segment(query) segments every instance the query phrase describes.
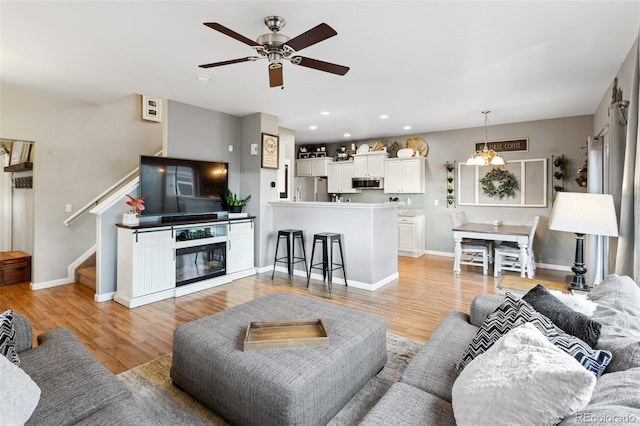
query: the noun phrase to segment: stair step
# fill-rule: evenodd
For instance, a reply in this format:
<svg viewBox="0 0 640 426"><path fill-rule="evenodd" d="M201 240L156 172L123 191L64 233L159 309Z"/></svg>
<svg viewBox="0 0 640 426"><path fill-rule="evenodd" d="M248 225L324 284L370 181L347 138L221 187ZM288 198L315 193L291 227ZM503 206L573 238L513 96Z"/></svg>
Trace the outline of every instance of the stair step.
<svg viewBox="0 0 640 426"><path fill-rule="evenodd" d="M94 266L81 268L76 271L78 277L77 281L82 284L88 287L95 289L96 287L96 269L97 268Z"/></svg>

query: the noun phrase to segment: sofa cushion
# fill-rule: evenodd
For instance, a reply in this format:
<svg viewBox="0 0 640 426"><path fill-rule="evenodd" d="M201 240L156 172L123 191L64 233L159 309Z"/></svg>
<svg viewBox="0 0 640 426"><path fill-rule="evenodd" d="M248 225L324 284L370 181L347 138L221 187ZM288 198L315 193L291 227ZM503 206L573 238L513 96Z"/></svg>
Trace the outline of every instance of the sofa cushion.
<svg viewBox="0 0 640 426"><path fill-rule="evenodd" d="M431 394L402 382L394 384L369 412L360 424L362 426L401 426L414 425L419 426L430 425L447 426L456 424L453 414L451 404Z"/></svg>
<svg viewBox="0 0 640 426"><path fill-rule="evenodd" d="M20 366L20 361L16 349L15 344L16 330L13 323L14 315L13 310L8 310L0 314L0 354L13 363Z"/></svg>
<svg viewBox="0 0 640 426"><path fill-rule="evenodd" d="M602 324L601 334L595 348L610 351L613 357L605 372L623 371L631 368L640 367L640 288L632 279L626 276L610 275L599 285L589 293L587 297L598 304L597 308L592 318Z"/></svg>
<svg viewBox="0 0 640 426"><path fill-rule="evenodd" d="M40 402L27 424L32 425L52 424L67 425L76 423L115 402L132 398L131 394L122 383L90 354L72 332L63 327L38 336L39 346L20 353L22 368L38 385L41 390Z"/></svg>
<svg viewBox="0 0 640 426"><path fill-rule="evenodd" d="M471 340L479 328L469 324L469 318L465 313L453 311L449 313L443 320L429 339L420 349L403 373L401 381L423 390L449 402L451 401L451 389L457 376L456 366Z"/></svg>
<svg viewBox="0 0 640 426"><path fill-rule="evenodd" d="M457 368L458 374L462 371L468 363L491 347L499 339L509 331L525 323L529 322L534 324L545 336L555 330L555 326L548 318L534 310L532 306L525 301L514 296L511 293L507 292L503 303L492 313L487 317L469 344L462 357Z"/></svg>
<svg viewBox="0 0 640 426"><path fill-rule="evenodd" d="M6 357L0 356L0 423L8 425L20 425L25 423L29 418L37 406L41 392L39 388L31 378L17 365L9 361Z"/></svg>
<svg viewBox="0 0 640 426"><path fill-rule="evenodd" d="M523 297L535 310L543 314L562 330L569 334L577 337L592 347L597 343L601 329L600 323L591 319L585 315L575 311L566 305L553 295L543 286L538 284L527 293Z"/></svg>
<svg viewBox="0 0 640 426"><path fill-rule="evenodd" d="M576 426L588 424L640 424L640 368L634 368L629 370L604 374L597 382L590 401L583 409L562 421L561 426Z"/></svg>
<svg viewBox="0 0 640 426"><path fill-rule="evenodd" d="M589 401L596 383L596 377L581 366L570 356L550 343L546 337L532 323L527 323L508 332L483 354L472 360L460 374L453 387L452 396L452 405L457 425L535 424L544 425L557 423L567 416L583 408Z"/></svg>

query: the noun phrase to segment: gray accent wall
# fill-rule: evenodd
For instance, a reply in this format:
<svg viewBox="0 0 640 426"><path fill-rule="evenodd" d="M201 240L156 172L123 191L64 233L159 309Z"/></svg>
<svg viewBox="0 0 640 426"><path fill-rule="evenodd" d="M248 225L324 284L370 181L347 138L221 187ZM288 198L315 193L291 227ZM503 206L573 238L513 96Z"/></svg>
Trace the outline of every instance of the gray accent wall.
<svg viewBox="0 0 640 426"><path fill-rule="evenodd" d="M531 224L535 215L541 216L534 243L537 262L563 269L573 264L575 239L573 235L548 232L548 218L552 204L553 187L551 156L563 154L569 161L565 185L566 191L581 191L574 179L574 173L584 161L584 145L593 128L593 115L501 125L488 126L488 140L529 138L529 150L525 152L503 153L504 160L548 158L548 183L547 208L469 206L448 208L446 203L447 187L445 162L465 162L473 152L475 143L484 139L484 127L429 133L402 135L380 139L389 147L395 140L404 147L408 138L422 137L429 146L426 164L425 183L425 194L384 194L382 190L366 190L359 194L344 194L343 198L350 198L355 202L377 202L388 201L389 197L398 197L403 204L410 198L412 205L403 207L425 209L425 247L428 252L452 254L454 245L449 214L458 211L464 211L469 221L491 223L495 220L501 220L506 224ZM363 143L374 146L376 139L345 142L346 147L355 142L357 148ZM341 144L328 144L328 153L332 156ZM483 116L478 112L479 121L483 122ZM499 114L499 110L492 113Z"/></svg>

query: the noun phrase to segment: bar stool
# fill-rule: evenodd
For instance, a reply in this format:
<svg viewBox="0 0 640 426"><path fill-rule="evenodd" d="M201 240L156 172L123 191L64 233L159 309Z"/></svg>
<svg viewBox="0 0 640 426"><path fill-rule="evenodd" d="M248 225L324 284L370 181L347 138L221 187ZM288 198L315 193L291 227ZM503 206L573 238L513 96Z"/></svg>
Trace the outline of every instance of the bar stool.
<svg viewBox="0 0 640 426"><path fill-rule="evenodd" d="M278 234L274 260L274 265L271 279L273 280L276 264L279 262L287 264L289 276L289 280L292 281L293 277L294 265L295 263L304 262L305 272L307 268L306 256L303 231L296 229L285 229L278 231ZM283 237L286 241L286 256L278 258L278 250L280 241ZM295 241L299 240L302 246L303 257L295 257Z"/></svg>
<svg viewBox="0 0 640 426"><path fill-rule="evenodd" d="M323 233L314 234L314 238L312 248L312 255L310 259L310 264L309 271L307 275L307 287L309 287L310 277L312 269L318 269L323 271L323 283L328 275L328 288L330 293L332 289L332 271L342 268L346 287L347 285L346 270L344 265L343 250L341 242L341 234L325 232ZM322 243L322 262L314 264L313 262L316 245L318 243ZM337 263L333 261L333 246L336 242L340 251L340 259L341 263Z"/></svg>

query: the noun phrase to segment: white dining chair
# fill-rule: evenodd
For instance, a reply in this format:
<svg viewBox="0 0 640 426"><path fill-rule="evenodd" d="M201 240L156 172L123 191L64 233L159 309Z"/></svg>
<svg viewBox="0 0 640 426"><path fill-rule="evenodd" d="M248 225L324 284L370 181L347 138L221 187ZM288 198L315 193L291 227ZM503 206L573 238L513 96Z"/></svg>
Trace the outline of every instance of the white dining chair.
<svg viewBox="0 0 640 426"><path fill-rule="evenodd" d="M494 262L494 277L499 277L504 270L521 272L520 259L520 249L517 243L513 242L503 242L495 248ZM534 237L539 220L539 216L535 216L531 228L529 235L525 266L525 271L528 278L534 278L535 274L535 258L533 248Z"/></svg>
<svg viewBox="0 0 640 426"><path fill-rule="evenodd" d="M489 263L492 263L492 242L488 240L464 238L461 242L461 246L462 252L460 261L460 265L482 266L483 270L483 275L488 275L489 267ZM453 228L458 227L467 223L465 212L450 213L450 217Z"/></svg>

